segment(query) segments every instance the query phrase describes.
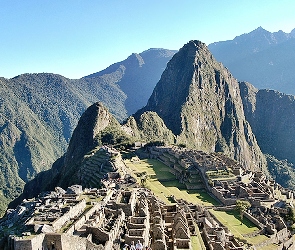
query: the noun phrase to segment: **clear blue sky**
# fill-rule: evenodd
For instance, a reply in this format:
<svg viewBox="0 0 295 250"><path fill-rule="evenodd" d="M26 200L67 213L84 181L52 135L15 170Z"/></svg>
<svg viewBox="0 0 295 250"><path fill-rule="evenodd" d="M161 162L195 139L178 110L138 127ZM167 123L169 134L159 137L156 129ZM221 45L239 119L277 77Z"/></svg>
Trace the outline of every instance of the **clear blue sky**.
<svg viewBox="0 0 295 250"><path fill-rule="evenodd" d="M157 48L178 49L190 40L195 39L201 40L207 44L218 41L230 40L241 34L250 32L260 26L271 32L282 30L289 33L295 26L295 0L289 0L201 0L61 0L0 0L0 76L10 78L23 73L38 73L42 72L57 73L69 78L78 78L101 70L114 63L125 59L133 52L139 53L150 48Z"/></svg>

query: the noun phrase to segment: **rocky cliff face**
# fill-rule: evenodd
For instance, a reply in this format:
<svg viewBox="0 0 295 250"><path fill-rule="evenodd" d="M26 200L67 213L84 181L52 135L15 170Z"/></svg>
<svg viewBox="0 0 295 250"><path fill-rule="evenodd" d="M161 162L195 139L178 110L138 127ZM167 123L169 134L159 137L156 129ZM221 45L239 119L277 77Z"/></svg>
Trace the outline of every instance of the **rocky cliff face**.
<svg viewBox="0 0 295 250"><path fill-rule="evenodd" d="M223 65L217 62L204 44L198 41L190 41L172 58L158 83L155 88L152 95L149 100L147 106L138 112L135 117L148 110L156 112L162 118L166 125L177 137L177 142L186 144L189 148L195 148L209 152L218 151L223 152L242 163L247 168L256 169L260 169L264 167L266 163L249 124L246 120L244 114L242 101L238 82Z"/></svg>
<svg viewBox="0 0 295 250"><path fill-rule="evenodd" d="M263 152L274 156L280 160L288 159L289 162L295 163L295 156L294 152L295 144L295 96L285 94L271 90L259 90L255 88L250 84L246 82L240 82L240 89L246 118L249 122L255 134L260 147Z"/></svg>

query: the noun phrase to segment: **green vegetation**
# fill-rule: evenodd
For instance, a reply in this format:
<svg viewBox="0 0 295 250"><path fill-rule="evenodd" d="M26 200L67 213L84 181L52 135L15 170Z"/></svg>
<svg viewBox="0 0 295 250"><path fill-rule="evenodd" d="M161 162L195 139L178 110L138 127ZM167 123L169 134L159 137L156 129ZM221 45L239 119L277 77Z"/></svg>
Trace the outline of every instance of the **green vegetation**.
<svg viewBox="0 0 295 250"><path fill-rule="evenodd" d="M270 244L263 247L259 248L256 249L261 250L277 250L278 248L277 244Z"/></svg>
<svg viewBox="0 0 295 250"><path fill-rule="evenodd" d="M120 127L112 126L108 126L97 136L97 140L100 141L100 144L105 145L111 145L122 150L125 150L126 148L130 148L134 142L134 138L133 140L132 137L126 134Z"/></svg>
<svg viewBox="0 0 295 250"><path fill-rule="evenodd" d="M193 250L205 250L206 248L204 244L203 240L201 236L201 234L199 230L199 228L196 224L194 225L196 229L196 235L191 236L191 242Z"/></svg>
<svg viewBox="0 0 295 250"><path fill-rule="evenodd" d="M200 241L198 237L199 236L191 236L191 240L192 248L194 250L202 250L207 248L202 248ZM202 243L204 244L203 241Z"/></svg>
<svg viewBox="0 0 295 250"><path fill-rule="evenodd" d="M275 181L282 185L283 187L287 187L293 189L295 189L295 172L293 164L289 162L286 160L281 160L281 161L275 158L274 156L266 154L266 157L268 165L268 169L272 177L273 176L275 180Z"/></svg>
<svg viewBox="0 0 295 250"><path fill-rule="evenodd" d="M0 108L0 136L1 140L0 151L0 218L6 209L9 202L19 196L23 189L25 184L36 176L40 171L48 170L52 166L53 162L57 159L65 152L73 131L76 126L81 115L91 104L99 100L103 102L119 120L123 120L127 115L124 103L126 96L115 84L108 83L101 79L89 79L71 80L55 74L24 74L11 79L0 78L0 92L2 96Z"/></svg>
<svg viewBox="0 0 295 250"><path fill-rule="evenodd" d="M139 173L146 172L149 177L146 181L146 186L157 196L162 200L168 204L173 202L173 196L177 199L183 199L194 204L200 204L204 205L209 206L217 205L219 203L209 195L206 191L194 190L187 190L184 184L179 183L175 178L175 176L168 170L171 169L159 161L152 159L146 159L140 160L138 159L137 161L125 160L125 162L135 173ZM135 176L139 182L140 178Z"/></svg>
<svg viewBox="0 0 295 250"><path fill-rule="evenodd" d="M239 213L240 213L241 223L242 225L243 217L243 213L247 211L247 209L251 207L251 205L249 201L240 200L236 200L236 208Z"/></svg>
<svg viewBox="0 0 295 250"><path fill-rule="evenodd" d="M175 141L175 137L171 130L168 129L163 121L156 112L152 112L148 111L140 115L139 119L137 121L138 128L140 132L139 132L141 135L141 139L147 142L158 143L162 144L164 142L168 144L173 144Z"/></svg>
<svg viewBox="0 0 295 250"><path fill-rule="evenodd" d="M210 212L222 223L226 226L232 231L234 235L239 234L236 236L240 236L243 234L247 234L252 233L259 230L259 228L257 227L251 222L246 218L243 218L242 223L241 225L241 221L240 216L238 211L234 210L230 211L218 211L210 208Z"/></svg>
<svg viewBox="0 0 295 250"><path fill-rule="evenodd" d="M262 242L268 240L268 237L264 235L259 235L252 237L245 237L242 235L260 231L258 227L257 227L251 222L246 218L243 218L242 221L241 221L239 212L235 210L231 211L219 211L211 209L210 208L210 212L224 225L233 233L235 237L250 244L257 244Z"/></svg>

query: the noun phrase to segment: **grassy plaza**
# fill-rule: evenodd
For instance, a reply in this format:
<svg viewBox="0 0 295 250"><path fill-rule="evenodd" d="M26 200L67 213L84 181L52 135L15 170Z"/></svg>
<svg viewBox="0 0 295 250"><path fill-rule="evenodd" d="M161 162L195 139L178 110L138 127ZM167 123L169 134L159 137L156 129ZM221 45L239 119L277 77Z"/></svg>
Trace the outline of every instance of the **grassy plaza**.
<svg viewBox="0 0 295 250"><path fill-rule="evenodd" d="M231 231L234 236L251 244L257 244L264 241L268 240L268 237L264 235L259 235L252 237L248 237L244 236L244 235L256 232L260 231L258 230L260 229L256 226L246 218L244 217L241 224L241 221L240 216L237 210L229 211L218 211L211 209L210 208L210 212L224 225Z"/></svg>
<svg viewBox="0 0 295 250"><path fill-rule="evenodd" d="M142 159L134 158L130 159L126 159L125 164L131 169L140 184L141 174L145 173L147 177L144 185L151 190L155 195L169 205L175 201L171 197L173 196L177 199L183 199L194 204L199 204L205 206L213 206L220 204L214 199L204 190L187 190L184 184L179 183L175 178L175 176L169 171L169 167L157 160L153 159ZM244 236L246 235L260 230L252 223L247 218L243 218L242 223L238 212L234 210L232 211L217 211L210 208L210 212L239 239L250 244L257 244L267 240L269 238L264 235L259 235L252 237ZM197 247L198 243L198 239L196 237L192 239L194 249L202 249Z"/></svg>
<svg viewBox="0 0 295 250"><path fill-rule="evenodd" d="M183 199L194 204L200 204L206 206L212 206L220 204L214 199L204 190L187 190L185 186L177 181L174 175L170 172L168 167L159 161L154 159L150 159L136 160L129 159L125 161L126 165L136 174L145 172L149 176L146 181L146 187L150 189L155 195L168 204L172 203L171 197L173 196L177 199ZM141 177L136 177L139 182Z"/></svg>

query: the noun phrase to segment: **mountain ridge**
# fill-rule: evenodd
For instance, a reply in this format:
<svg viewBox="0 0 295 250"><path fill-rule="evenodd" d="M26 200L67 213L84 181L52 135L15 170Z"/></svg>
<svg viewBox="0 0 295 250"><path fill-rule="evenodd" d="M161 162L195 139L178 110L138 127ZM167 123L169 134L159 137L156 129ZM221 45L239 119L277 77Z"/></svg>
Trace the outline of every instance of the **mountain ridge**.
<svg viewBox="0 0 295 250"><path fill-rule="evenodd" d="M162 73L166 67L167 63L175 53L175 50L159 49L151 49L138 53L134 53L124 60L120 62L113 64L104 70L84 77L85 78L92 78L99 77L106 75L115 83L119 85L122 90L127 96L125 103L128 115L131 115L144 106L152 92Z"/></svg>
<svg viewBox="0 0 295 250"><path fill-rule="evenodd" d="M52 172L58 172L65 159L62 155L65 150L77 123L84 110L93 103L101 101L119 121L125 120L131 114L145 105L148 99L147 94L154 87L153 82L157 77L161 81L173 79L168 77L159 77L167 59L176 51L153 49L138 54L134 53L129 57L130 63L125 64L120 62L110 71L99 76L70 79L59 75L46 73L42 74L24 74L10 79L0 78L0 108L2 108L0 119L1 152L2 156L0 164L2 169L0 178L1 182L1 191L13 198L20 192L24 184L38 172L47 169L55 159L60 158L54 165ZM246 105L246 100L235 102L235 98L242 96L236 84L231 93L224 83L228 80L236 82L227 69L220 70L220 63L213 63L217 68L201 75L198 70L207 65L203 62L197 63L191 60L190 72L185 72L187 76L193 74L189 81L194 79L194 85L188 85L185 90L178 86L179 90L172 92L173 98L179 95L178 103L172 100L165 108L167 109L178 106L176 110L163 117L163 111L153 112L142 109L141 114L137 113L134 118L130 116L125 125L126 134L139 140L168 139L173 142L187 145L197 143L198 134L215 142L201 145L208 151L223 151L238 159L244 154L249 158L254 157L259 161L260 153L258 149L252 154L249 148L257 146L256 133L259 146L264 149L263 153L273 153L280 161L292 154L291 146L287 155L281 155L274 151L265 150L265 146L259 136L258 130L246 106L251 107L251 113L256 106L257 96ZM196 116L192 111L200 111L198 107L194 107L194 102L203 103L205 109L216 105L223 111L214 114L214 121L210 123ZM205 86L210 86L215 96L212 103L206 102L202 92L206 92ZM172 94L170 88L163 88L162 93L158 90L153 97L155 101L159 102L159 93L164 96L165 92ZM286 138L283 121L280 125L282 138ZM261 90L260 94L266 98L273 92ZM6 196L0 194L1 204L7 204ZM126 102L133 95L140 101ZM226 99L216 98L221 92L226 94ZM154 66L157 70L153 78L149 77ZM184 80L180 76L175 78L175 84ZM144 87L148 79L150 83L148 92ZM158 64L153 65L153 60L157 60L158 55L161 59ZM208 111L202 118L208 118L213 117ZM27 119L22 114L24 110L31 117ZM196 129L193 133L185 134L191 128ZM280 94L273 94L273 99L279 98ZM133 62L136 69L128 68ZM288 133L292 133L293 129L290 125ZM6 166L14 166L13 172ZM238 114L242 108L245 115ZM189 93L198 93L198 98ZM116 140L121 139L121 130ZM105 136L111 135L111 131L107 131ZM281 108L289 106L288 101ZM19 85L15 92L12 87ZM19 107L19 112L15 112L15 107ZM42 159L41 164L34 159ZM38 185L43 186L42 181L38 181ZM169 65L167 70L174 71ZM252 126L257 129L252 133ZM151 132L156 128L156 135ZM148 53L155 54L149 58ZM175 138L170 129L177 135ZM244 150L243 154L237 145ZM267 140L271 140L269 132ZM178 72L184 70L179 67ZM36 166L32 168L32 161ZM193 50L192 57L196 55ZM274 101L271 105L275 106Z"/></svg>
<svg viewBox="0 0 295 250"><path fill-rule="evenodd" d="M7 202L19 195L25 183L32 178L39 172L50 168L53 162L64 154L73 132L82 113L95 102L102 101L120 122L127 118L127 109L125 103L127 95L112 77L116 74L118 79L125 79L119 71L110 76L103 74L99 77L75 79L70 79L60 75L51 73L43 73L23 74L10 79L0 78L0 136L2 143L0 147L0 165L3 170L0 175L0 197L2 208L0 205L0 215L4 212ZM144 84L148 86L154 86L157 82L152 82L155 77L159 77L163 66L169 59L169 50L162 51L158 50L144 53L146 58L150 58L151 63L145 62L150 72L146 70L140 75L141 79L145 79ZM141 82L135 73L133 78L128 80L130 85ZM155 56L161 58L161 63L152 65ZM143 74L153 72L153 67L155 71L152 78L146 77ZM147 93L140 96L141 101L148 100ZM134 107L140 108L139 104L135 102ZM166 56L161 57L161 53ZM160 64L161 69L157 69ZM127 69L132 72L132 68Z"/></svg>
<svg viewBox="0 0 295 250"><path fill-rule="evenodd" d="M218 61L223 63L239 81L247 81L249 82L259 89L272 89L289 94L295 94L294 87L295 78L293 73L295 70L295 28L289 34L282 31L272 33L260 27L252 31L236 37L232 40L217 42L208 45L208 47Z"/></svg>

